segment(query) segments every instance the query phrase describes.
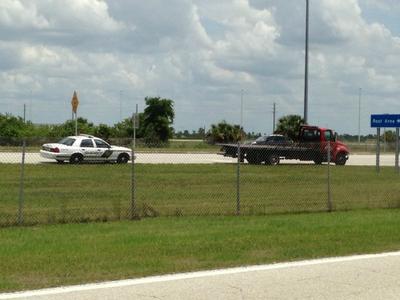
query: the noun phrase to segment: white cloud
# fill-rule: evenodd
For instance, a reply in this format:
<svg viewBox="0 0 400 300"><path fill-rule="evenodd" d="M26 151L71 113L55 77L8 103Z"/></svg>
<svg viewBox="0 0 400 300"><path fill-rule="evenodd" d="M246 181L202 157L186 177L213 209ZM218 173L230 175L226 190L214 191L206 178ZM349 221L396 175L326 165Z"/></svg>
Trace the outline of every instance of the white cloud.
<svg viewBox="0 0 400 300"><path fill-rule="evenodd" d="M82 0L60 1L56 0L16 1L0 1L0 74L3 107L15 113L22 103L29 100L31 89L35 102L47 108L39 114L33 110L34 122L58 122L70 117L69 102L73 90L78 90L81 100L80 113L95 122L112 123L118 120L120 95L122 90L124 115L128 117L137 102L143 105L143 97L158 95L175 99L176 119L175 127L179 129L194 129L224 119L237 123L239 119L238 106L241 88L245 90L245 128L268 133L271 127L269 120L272 102L278 102L278 115L289 113L302 114L304 62L304 2L295 0L172 0L167 3L163 0L131 1L116 1ZM400 111L400 106L395 104L400 90L399 59L400 39L393 26L396 12L400 11L396 1L323 0L310 2L310 122L353 133L356 127L353 121L359 86L363 88L363 109L364 131L368 131L368 113L385 111L388 103ZM371 15L382 10L389 17Z"/></svg>
<svg viewBox="0 0 400 300"><path fill-rule="evenodd" d="M41 29L48 28L49 24L48 20L42 15L37 11L37 8L34 3L18 1L19 0L4 0L0 2L0 24L7 28L31 28Z"/></svg>
<svg viewBox="0 0 400 300"><path fill-rule="evenodd" d="M0 4L0 24L15 29L29 28L39 30L55 30L66 31L71 30L114 31L123 28L122 24L111 18L108 12L108 6L106 2L97 0L69 0L69 2L53 0L28 1L12 0L3 0Z"/></svg>

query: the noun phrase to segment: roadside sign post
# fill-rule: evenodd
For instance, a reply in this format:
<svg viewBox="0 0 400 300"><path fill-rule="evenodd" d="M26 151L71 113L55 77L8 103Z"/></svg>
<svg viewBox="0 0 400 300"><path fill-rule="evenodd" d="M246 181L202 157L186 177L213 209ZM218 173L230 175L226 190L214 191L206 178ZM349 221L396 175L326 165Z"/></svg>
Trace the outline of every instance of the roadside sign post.
<svg viewBox="0 0 400 300"><path fill-rule="evenodd" d="M71 101L73 116L75 120L75 135L78 135L77 125L77 110L79 103L79 102L76 91L74 91L73 96Z"/></svg>
<svg viewBox="0 0 400 300"><path fill-rule="evenodd" d="M396 137L395 142L396 140L395 155L395 171L399 174L399 138L400 118L400 114L371 114L371 128L377 128L377 135L376 158L376 170L378 174L380 170L380 128L396 128Z"/></svg>
<svg viewBox="0 0 400 300"><path fill-rule="evenodd" d="M399 173L399 142L399 129L397 126L396 130L395 147L395 163L396 173L400 174Z"/></svg>
<svg viewBox="0 0 400 300"><path fill-rule="evenodd" d="M380 128L377 128L377 135L376 152L376 170L378 174L380 171Z"/></svg>

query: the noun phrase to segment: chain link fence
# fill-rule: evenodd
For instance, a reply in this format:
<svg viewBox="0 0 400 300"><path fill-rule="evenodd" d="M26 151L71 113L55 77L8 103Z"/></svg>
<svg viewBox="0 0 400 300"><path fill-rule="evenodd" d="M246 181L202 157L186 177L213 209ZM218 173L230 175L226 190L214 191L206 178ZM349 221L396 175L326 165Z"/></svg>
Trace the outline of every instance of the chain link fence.
<svg viewBox="0 0 400 300"><path fill-rule="evenodd" d="M383 166L377 173L373 162L356 165L336 165L338 156L328 143L322 147L319 143L304 149L294 146L290 147L272 146L258 147L255 152L245 145L233 145L229 156L221 155L220 147L205 145L190 147L184 146L175 147L169 146L149 147L140 144L133 150L135 158L134 163L98 162L83 162L79 164L61 163L41 157L39 152L42 144L56 141L53 139L0 139L0 226L123 220L164 216L243 215L266 215L270 214L381 208L400 208L400 178L393 166ZM112 143L132 147L132 139L113 140ZM298 159L282 159L290 157Z"/></svg>

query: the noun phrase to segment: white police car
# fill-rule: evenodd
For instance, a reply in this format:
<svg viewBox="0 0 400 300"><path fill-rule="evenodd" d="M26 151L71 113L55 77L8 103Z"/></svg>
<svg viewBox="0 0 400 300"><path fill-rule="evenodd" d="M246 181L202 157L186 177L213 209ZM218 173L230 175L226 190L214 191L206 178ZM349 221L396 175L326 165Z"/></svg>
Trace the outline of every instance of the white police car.
<svg viewBox="0 0 400 300"><path fill-rule="evenodd" d="M41 156L48 159L55 159L58 163L62 163L67 160L73 164L77 164L83 161L101 161L116 162L121 164L126 163L131 159L131 149L125 147L113 146L101 139L93 136L83 134L78 136L69 136L56 143L44 144L40 152Z"/></svg>

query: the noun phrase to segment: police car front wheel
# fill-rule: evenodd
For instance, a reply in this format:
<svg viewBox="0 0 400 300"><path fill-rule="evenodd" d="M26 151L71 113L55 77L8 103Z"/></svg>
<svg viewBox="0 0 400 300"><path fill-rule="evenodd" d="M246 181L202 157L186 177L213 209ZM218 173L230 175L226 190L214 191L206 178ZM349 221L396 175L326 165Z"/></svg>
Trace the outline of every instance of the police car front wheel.
<svg viewBox="0 0 400 300"><path fill-rule="evenodd" d="M129 161L129 157L128 154L124 153L122 154L120 154L117 159L117 163L122 164L124 164L128 162Z"/></svg>

